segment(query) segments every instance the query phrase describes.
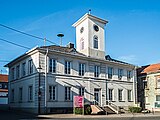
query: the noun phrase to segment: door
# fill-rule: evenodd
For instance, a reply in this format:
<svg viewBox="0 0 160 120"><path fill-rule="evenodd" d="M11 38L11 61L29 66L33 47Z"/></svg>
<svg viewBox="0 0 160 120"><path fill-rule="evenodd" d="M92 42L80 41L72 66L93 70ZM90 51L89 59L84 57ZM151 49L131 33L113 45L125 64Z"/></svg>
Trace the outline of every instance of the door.
<svg viewBox="0 0 160 120"><path fill-rule="evenodd" d="M94 104L101 106L101 102L100 89L96 88L94 90Z"/></svg>

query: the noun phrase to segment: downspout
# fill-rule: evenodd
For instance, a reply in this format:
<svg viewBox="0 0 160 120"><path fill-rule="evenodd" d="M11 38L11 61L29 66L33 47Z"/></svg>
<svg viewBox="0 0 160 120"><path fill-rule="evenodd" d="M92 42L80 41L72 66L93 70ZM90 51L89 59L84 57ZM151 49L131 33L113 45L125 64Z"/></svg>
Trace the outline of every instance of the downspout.
<svg viewBox="0 0 160 120"><path fill-rule="evenodd" d="M47 114L47 90L48 92L47 85L47 63L49 62L47 62L48 48L47 49L45 56L45 111Z"/></svg>

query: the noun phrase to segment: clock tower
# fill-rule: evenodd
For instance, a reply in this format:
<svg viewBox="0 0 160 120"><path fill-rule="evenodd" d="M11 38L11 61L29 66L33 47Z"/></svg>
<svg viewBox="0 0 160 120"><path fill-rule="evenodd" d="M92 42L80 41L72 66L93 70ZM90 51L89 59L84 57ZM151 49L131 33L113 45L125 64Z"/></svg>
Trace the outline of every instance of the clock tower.
<svg viewBox="0 0 160 120"><path fill-rule="evenodd" d="M77 51L86 55L89 57L92 57L101 59L105 59L105 34L104 27L108 21L102 19L87 13L82 17L75 23L73 25L76 29L76 47Z"/></svg>

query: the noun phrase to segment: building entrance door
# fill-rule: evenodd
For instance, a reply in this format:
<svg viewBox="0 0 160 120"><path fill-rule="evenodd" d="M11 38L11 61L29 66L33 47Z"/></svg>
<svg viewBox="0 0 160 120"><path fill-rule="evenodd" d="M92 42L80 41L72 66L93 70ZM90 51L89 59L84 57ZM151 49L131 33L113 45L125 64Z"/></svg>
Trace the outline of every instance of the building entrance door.
<svg viewBox="0 0 160 120"><path fill-rule="evenodd" d="M101 102L100 89L96 88L94 90L94 104L101 106Z"/></svg>

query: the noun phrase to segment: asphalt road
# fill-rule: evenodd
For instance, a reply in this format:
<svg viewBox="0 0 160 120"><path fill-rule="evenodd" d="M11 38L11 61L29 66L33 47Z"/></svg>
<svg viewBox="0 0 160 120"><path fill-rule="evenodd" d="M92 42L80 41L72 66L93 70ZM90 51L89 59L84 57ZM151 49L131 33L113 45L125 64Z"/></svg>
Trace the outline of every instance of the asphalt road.
<svg viewBox="0 0 160 120"><path fill-rule="evenodd" d="M91 117L89 116L83 116L82 119L79 115L78 118L67 118L63 118L65 117L65 115L62 116L64 116L62 119L61 116L62 115L55 116L57 115L48 115L48 117L38 117L37 115L33 114L31 114L20 112L8 110L0 110L0 120L24 120L33 119L31 120L37 119L35 120L39 119L43 119L47 120L45 119L61 120L65 119L66 120L160 120L160 115L158 116L153 116L155 115L149 116L143 116L145 115L139 116L133 116L135 115L127 116L120 116L120 115L115 117L113 116L102 116L98 117L100 116L94 116L96 117L92 116ZM66 115L67 116L66 117L68 116L70 115ZM74 115L73 117L75 117Z"/></svg>

